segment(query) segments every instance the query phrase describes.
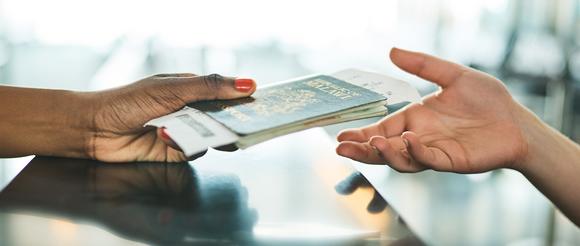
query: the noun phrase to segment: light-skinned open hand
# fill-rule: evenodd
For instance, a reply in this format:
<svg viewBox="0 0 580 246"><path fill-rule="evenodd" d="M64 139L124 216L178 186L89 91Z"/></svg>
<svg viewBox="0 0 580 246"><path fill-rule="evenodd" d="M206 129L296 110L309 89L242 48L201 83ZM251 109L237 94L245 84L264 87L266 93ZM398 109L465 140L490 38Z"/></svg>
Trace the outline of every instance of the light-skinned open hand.
<svg viewBox="0 0 580 246"><path fill-rule="evenodd" d="M362 162L374 164L386 164L401 172L416 172L429 169L462 173L475 173L503 167L516 168L527 152L527 145L519 122L522 106L514 101L501 81L485 73L428 55L394 48L390 54L391 61L403 70L439 85L441 90L423 98L422 103L412 104L374 124L361 128L343 131L337 136L340 143L337 149L337 154Z"/></svg>

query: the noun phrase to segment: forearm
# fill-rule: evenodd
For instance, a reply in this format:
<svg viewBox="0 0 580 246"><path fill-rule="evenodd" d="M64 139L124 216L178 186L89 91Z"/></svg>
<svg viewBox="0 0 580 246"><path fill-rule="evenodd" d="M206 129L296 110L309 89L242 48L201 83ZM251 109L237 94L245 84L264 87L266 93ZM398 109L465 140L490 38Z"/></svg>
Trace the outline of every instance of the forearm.
<svg viewBox="0 0 580 246"><path fill-rule="evenodd" d="M580 226L580 146L572 141L568 138L539 120L535 115L528 113L524 122L528 146L526 158L522 162L522 167L521 171L531 183L535 186L547 197L569 218L576 224Z"/></svg>
<svg viewBox="0 0 580 246"><path fill-rule="evenodd" d="M31 155L63 156L70 157L86 157L87 140L92 123L86 112L91 112L83 99L82 94L70 91L38 89L0 86L0 135L2 139L0 143L0 157L13 157Z"/></svg>

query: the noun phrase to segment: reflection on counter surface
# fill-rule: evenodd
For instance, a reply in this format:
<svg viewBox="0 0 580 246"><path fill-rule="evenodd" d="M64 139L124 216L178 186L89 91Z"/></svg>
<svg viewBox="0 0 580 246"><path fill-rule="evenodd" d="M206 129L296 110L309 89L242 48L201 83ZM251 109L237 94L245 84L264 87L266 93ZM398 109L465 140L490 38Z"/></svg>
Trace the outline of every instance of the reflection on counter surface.
<svg viewBox="0 0 580 246"><path fill-rule="evenodd" d="M0 193L0 245L68 245L72 244L93 245L130 245L142 243L160 245L347 245L422 245L420 241L361 174L328 151L318 151L314 142L308 143L309 132L289 137L305 143L302 147L294 145L295 156L277 156L272 146L284 146L285 140L273 145L261 145L249 150L232 153L211 152L205 157L189 164L143 163L110 164L87 160L41 157L34 158Z"/></svg>
<svg viewBox="0 0 580 246"><path fill-rule="evenodd" d="M229 174L218 174L201 177L186 163L179 164L145 163L112 165L86 160L38 157L34 159L24 170L0 195L0 202L2 209L22 213L32 212L75 220L84 220L97 223L121 235L142 241L165 244L191 240L202 243L212 242L212 238L231 240L235 237L251 235L251 230L256 220L256 213L247 207L247 192L236 176Z"/></svg>

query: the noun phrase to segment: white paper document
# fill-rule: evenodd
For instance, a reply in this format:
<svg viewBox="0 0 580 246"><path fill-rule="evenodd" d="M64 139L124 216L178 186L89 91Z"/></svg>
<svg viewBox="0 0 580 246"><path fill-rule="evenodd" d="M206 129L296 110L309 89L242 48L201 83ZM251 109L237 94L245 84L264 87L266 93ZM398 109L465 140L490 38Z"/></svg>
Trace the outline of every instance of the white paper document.
<svg viewBox="0 0 580 246"><path fill-rule="evenodd" d="M158 118L146 123L146 126L165 127L165 131L187 156L191 156L206 150L209 147L217 147L229 144L234 143L238 140L238 136L221 124L199 110L190 107L186 107L181 110L171 114Z"/></svg>
<svg viewBox="0 0 580 246"><path fill-rule="evenodd" d="M366 88L381 94L388 98L387 105L392 105L404 102L419 102L421 98L417 90L408 83L382 74L354 69L347 69L331 74L332 76L358 86Z"/></svg>

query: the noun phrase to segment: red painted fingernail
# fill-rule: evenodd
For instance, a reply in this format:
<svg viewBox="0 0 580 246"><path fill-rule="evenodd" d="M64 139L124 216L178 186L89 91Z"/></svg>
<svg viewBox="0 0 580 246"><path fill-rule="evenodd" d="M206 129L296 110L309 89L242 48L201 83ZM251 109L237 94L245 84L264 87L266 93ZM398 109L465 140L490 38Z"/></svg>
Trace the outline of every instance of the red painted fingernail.
<svg viewBox="0 0 580 246"><path fill-rule="evenodd" d="M171 137L167 134L166 129L167 128L162 127L160 133L161 137L167 140L171 140Z"/></svg>
<svg viewBox="0 0 580 246"><path fill-rule="evenodd" d="M255 83L253 79L245 78L236 78L235 81L235 89L241 92L248 92L252 90L255 86Z"/></svg>

